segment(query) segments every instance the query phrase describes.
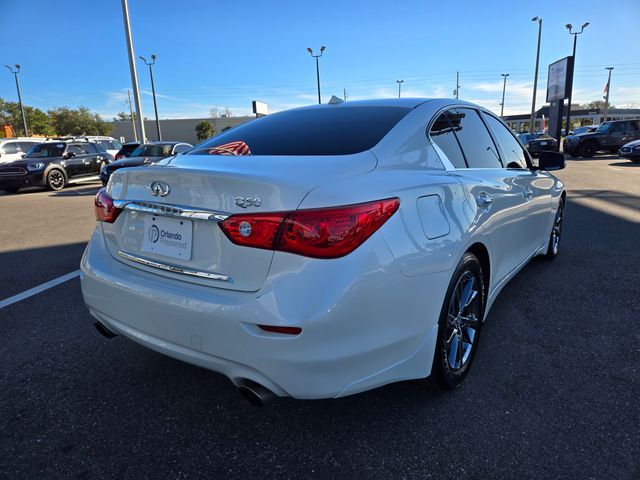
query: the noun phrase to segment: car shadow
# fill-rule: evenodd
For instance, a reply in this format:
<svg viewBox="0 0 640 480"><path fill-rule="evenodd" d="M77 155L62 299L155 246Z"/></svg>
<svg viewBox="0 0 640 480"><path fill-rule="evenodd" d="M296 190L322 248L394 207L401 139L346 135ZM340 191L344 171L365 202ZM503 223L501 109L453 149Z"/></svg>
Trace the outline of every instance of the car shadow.
<svg viewBox="0 0 640 480"><path fill-rule="evenodd" d="M626 160L628 161L609 163L609 166L613 166L630 167L640 167L640 162L634 162L630 160Z"/></svg>
<svg viewBox="0 0 640 480"><path fill-rule="evenodd" d="M70 196L94 196L103 185L93 185L91 186L75 188L70 188L55 192L51 192L51 196L59 196L63 197Z"/></svg>

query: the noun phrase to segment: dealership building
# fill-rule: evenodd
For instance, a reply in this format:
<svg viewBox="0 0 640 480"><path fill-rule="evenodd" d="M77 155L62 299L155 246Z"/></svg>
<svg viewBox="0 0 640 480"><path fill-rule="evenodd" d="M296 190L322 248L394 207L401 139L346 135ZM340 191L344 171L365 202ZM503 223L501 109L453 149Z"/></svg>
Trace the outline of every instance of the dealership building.
<svg viewBox="0 0 640 480"><path fill-rule="evenodd" d="M190 143L194 145L202 140L197 139L196 129L196 125L203 121L209 122L212 126L216 135L224 131L247 122L256 118L255 116L236 117L200 118L176 119L163 119L159 120L162 139L166 141L180 141ZM111 122L112 129L111 136L124 142L135 141L135 137L133 123L130 121L117 121ZM158 141L156 124L155 120L149 119L145 119L144 124L147 141Z"/></svg>
<svg viewBox="0 0 640 480"><path fill-rule="evenodd" d="M603 122L603 113L602 109L582 109L577 105L573 105L571 112L571 121L572 125L597 125ZM503 117L504 121L515 131L528 131L530 122L530 113L525 114L509 115ZM607 121L616 120L640 119L640 109L624 109L615 108L607 110ZM534 128L535 132L541 130L544 116L548 126L550 105L545 105L538 110L535 115ZM566 116L566 105L564 115Z"/></svg>

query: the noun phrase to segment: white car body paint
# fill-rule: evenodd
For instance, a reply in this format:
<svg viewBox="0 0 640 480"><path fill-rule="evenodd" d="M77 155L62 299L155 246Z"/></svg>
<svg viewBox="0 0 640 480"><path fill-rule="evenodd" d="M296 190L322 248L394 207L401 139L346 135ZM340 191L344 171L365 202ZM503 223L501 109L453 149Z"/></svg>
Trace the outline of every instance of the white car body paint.
<svg viewBox="0 0 640 480"><path fill-rule="evenodd" d="M501 288L535 255L545 253L557 206L563 191L562 183L547 172L524 169L455 169L440 149L434 146L425 133L431 120L445 107L471 105L453 100L432 100L417 104L372 150L349 156L304 157L237 157L180 155L151 166L115 171L106 189L115 200L158 202L147 187L158 179L171 185L171 194L161 202L232 214L318 208L353 204L395 197L401 199L398 211L362 245L344 257L328 260L238 246L230 242L215 223L194 219L192 259L184 267L231 277L229 282L195 277L141 265L117 254L141 255L143 213L124 210L114 224L99 223L81 261L83 296L91 314L110 329L161 353L220 372L237 384L246 378L265 386L279 396L311 399L345 396L396 381L427 377L431 372L441 307L454 270L468 248L481 243L489 253L490 271L485 317ZM301 335L291 336L261 331L256 324L302 327ZM233 199L238 196L262 199L260 208L240 208ZM490 208L478 207L477 196L485 191L494 197ZM366 105L366 101L310 108L349 108L349 104ZM145 252L143 256L159 262L168 260Z"/></svg>

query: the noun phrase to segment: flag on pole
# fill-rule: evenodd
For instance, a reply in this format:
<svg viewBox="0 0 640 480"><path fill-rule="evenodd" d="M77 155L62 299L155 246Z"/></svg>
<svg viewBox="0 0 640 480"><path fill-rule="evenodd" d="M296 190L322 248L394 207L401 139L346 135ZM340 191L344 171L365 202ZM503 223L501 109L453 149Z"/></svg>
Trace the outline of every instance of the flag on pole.
<svg viewBox="0 0 640 480"><path fill-rule="evenodd" d="M542 132L546 132L546 119L543 113L542 118L542 125L541 130Z"/></svg>
<svg viewBox="0 0 640 480"><path fill-rule="evenodd" d="M604 91L605 95L608 94L609 87L609 83L607 82L605 86Z"/></svg>

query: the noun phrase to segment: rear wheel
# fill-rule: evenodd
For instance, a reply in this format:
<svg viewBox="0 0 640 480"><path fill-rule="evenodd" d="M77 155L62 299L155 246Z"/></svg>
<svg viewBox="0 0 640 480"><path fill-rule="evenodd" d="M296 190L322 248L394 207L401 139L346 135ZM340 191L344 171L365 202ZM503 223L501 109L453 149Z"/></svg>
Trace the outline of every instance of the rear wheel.
<svg viewBox="0 0 640 480"><path fill-rule="evenodd" d="M472 253L466 253L456 269L450 283L440 316L438 335L432 371L434 379L441 388L448 389L454 389L462 383L470 369L479 338L481 328L485 297L485 290L481 266L477 258Z"/></svg>
<svg viewBox="0 0 640 480"><path fill-rule="evenodd" d="M558 207L554 220L552 230L550 234L548 247L547 252L544 258L551 260L555 259L559 253L559 248L561 237L564 214L564 201L561 200Z"/></svg>
<svg viewBox="0 0 640 480"><path fill-rule="evenodd" d="M58 169L51 169L47 174L46 179L46 183L47 189L55 191L59 191L63 189L66 183L66 179L62 171Z"/></svg>

